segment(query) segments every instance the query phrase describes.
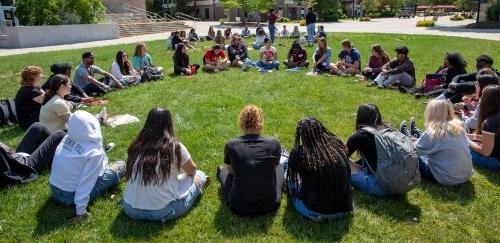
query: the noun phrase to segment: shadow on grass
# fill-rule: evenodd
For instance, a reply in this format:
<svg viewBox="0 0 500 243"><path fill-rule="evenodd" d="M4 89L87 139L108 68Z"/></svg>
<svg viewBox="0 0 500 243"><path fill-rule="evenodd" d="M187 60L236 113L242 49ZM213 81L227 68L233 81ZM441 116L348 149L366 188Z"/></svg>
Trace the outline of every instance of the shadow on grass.
<svg viewBox="0 0 500 243"><path fill-rule="evenodd" d="M417 205L412 204L409 202L406 194L402 195L398 195L381 198L368 195L361 192L356 192L354 195L355 207L358 207L366 209L378 215L388 218L392 220L414 222L415 217L418 221L421 215L421 208Z"/></svg>
<svg viewBox="0 0 500 243"><path fill-rule="evenodd" d="M123 210L121 210L120 214L117 216L110 227L110 233L115 237L119 239L138 240L144 241L145 240L149 240L154 238L166 229L169 229L175 225L177 220L172 220L165 223L150 221L140 221L134 220L127 216Z"/></svg>
<svg viewBox="0 0 500 243"><path fill-rule="evenodd" d="M474 200L475 196L475 189L474 184L470 181L466 182L456 186L449 187L440 185L436 183L430 182L425 182L421 183L420 188L429 193L435 199L447 202L455 202L461 205L465 205L469 203Z"/></svg>
<svg viewBox="0 0 500 243"><path fill-rule="evenodd" d="M496 185L500 185L500 173L497 172L499 171L494 171L486 169L476 167L474 170L485 177L486 177L487 180Z"/></svg>
<svg viewBox="0 0 500 243"><path fill-rule="evenodd" d="M287 232L293 235L296 239L300 241L327 242L342 241L343 237L348 233L353 220L352 214L349 214L342 219L328 222L326 223L316 223L310 220L306 219L299 215L295 209L291 200L289 198L283 217L283 224Z"/></svg>
<svg viewBox="0 0 500 243"><path fill-rule="evenodd" d="M13 139L22 137L25 131L20 127L18 126L8 126L10 127L2 128L1 132L2 136L2 140L5 141Z"/></svg>
<svg viewBox="0 0 500 243"><path fill-rule="evenodd" d="M59 229L67 227L73 227L74 224L71 221L74 214L74 207L66 206L59 204L51 198L49 198L36 214L36 218L37 224L35 228L33 233L33 237L35 238L49 234Z"/></svg>
<svg viewBox="0 0 500 243"><path fill-rule="evenodd" d="M261 216L249 217L240 216L233 214L230 210L226 205L223 197L221 188L220 187L218 193L221 203L214 220L214 225L221 234L226 237L231 238L240 237L249 235L260 236L267 234L269 229L272 224L273 220L276 215L276 211L270 214Z"/></svg>

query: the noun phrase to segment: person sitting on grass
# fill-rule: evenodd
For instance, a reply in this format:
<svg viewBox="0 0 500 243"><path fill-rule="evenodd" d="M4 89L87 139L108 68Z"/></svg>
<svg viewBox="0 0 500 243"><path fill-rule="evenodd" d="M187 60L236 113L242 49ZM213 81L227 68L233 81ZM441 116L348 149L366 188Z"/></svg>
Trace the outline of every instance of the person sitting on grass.
<svg viewBox="0 0 500 243"><path fill-rule="evenodd" d="M400 87L400 91L404 92L408 92L418 98L426 96L427 97L436 97L440 95L445 92L449 85L452 81L455 76L459 75L466 74L466 70L467 64L463 57L458 53L447 53L444 58L443 65L439 67L436 73L428 75L432 78L436 79L437 78L441 79L441 84L434 87L432 91L425 92L425 86L413 89L409 89L402 86Z"/></svg>
<svg viewBox="0 0 500 243"><path fill-rule="evenodd" d="M387 194L380 185L372 172L377 171L378 156L376 147L375 136L367 131L362 130L363 127L370 127L376 129L381 129L390 127L384 123L378 107L372 104L363 104L358 107L356 119L356 132L350 136L346 144L348 151L347 155L350 157L357 151L360 158L361 159L354 163L351 162L351 181L352 185L360 190L372 195L380 196L384 196ZM368 169L369 166L372 170Z"/></svg>
<svg viewBox="0 0 500 243"><path fill-rule="evenodd" d="M319 25L317 31L315 35L315 40L316 42L319 41L320 38L324 38L326 39L327 37L326 32L324 30L324 26L320 25L320 27Z"/></svg>
<svg viewBox="0 0 500 243"><path fill-rule="evenodd" d="M203 70L207 72L212 72L217 71L228 70L230 63L227 58L223 50L222 51L222 46L218 44L215 44L212 48L212 49L207 51L204 56L203 59L204 66Z"/></svg>
<svg viewBox="0 0 500 243"><path fill-rule="evenodd" d="M473 175L472 166L472 160L470 152L468 148L469 144L466 134L466 129L462 121L456 117L452 104L446 100L431 100L428 104L425 111L425 122L426 130L418 136L414 136L407 130L405 121L402 124L400 131L406 135L418 139L415 143L416 150L419 160L419 169L421 177L430 181L433 181L446 186L454 186L466 182Z"/></svg>
<svg viewBox="0 0 500 243"><path fill-rule="evenodd" d="M472 94L476 91L475 87L475 83L480 70L486 69L490 69L494 75L500 76L500 73L493 68L494 60L490 56L486 55L481 55L476 58L476 72L471 73L467 74L458 75L454 77L446 90L438 97L435 99L449 99L453 103L457 103L462 102L462 98L464 95L468 95ZM484 75L484 73L480 75Z"/></svg>
<svg viewBox="0 0 500 243"><path fill-rule="evenodd" d="M196 74L201 65L196 64L190 64L190 61L186 46L182 43L181 43L179 44L178 44L173 56L174 69L174 73L177 75L183 75L190 76Z"/></svg>
<svg viewBox="0 0 500 243"><path fill-rule="evenodd" d="M318 40L318 48L316 48L313 58L313 70L314 72L325 73L323 72L330 73L331 71L331 65L330 61L332 53L332 49L328 46L326 38L321 38L319 39Z"/></svg>
<svg viewBox="0 0 500 243"><path fill-rule="evenodd" d="M462 117L467 127L470 131L474 131L477 127L477 123L479 119L480 110L481 104L481 100L483 93L484 89L489 86L495 85L499 85L499 80L496 76L488 75L482 75L477 77L476 86L476 93L474 97L468 97L464 96L463 101L464 99L464 112L462 112ZM465 107L467 107L468 115L465 111Z"/></svg>
<svg viewBox="0 0 500 243"><path fill-rule="evenodd" d="M89 202L95 199L107 191L111 187L117 184L121 178L125 173L125 162L119 161L108 167L108 159L104 150L101 129L98 119L86 111L76 111L70 118L68 122L68 132L55 151L49 182L52 196L56 202L66 205L75 205L76 211L75 222L81 222L89 216L87 209Z"/></svg>
<svg viewBox="0 0 500 243"><path fill-rule="evenodd" d="M385 64L382 68L382 72L375 79L370 85L371 86L378 85L379 88L387 88L393 85L398 86L402 86L410 88L414 86L415 82L415 68L412 60L408 56L409 51L406 46L402 46L395 49L396 54L396 58Z"/></svg>
<svg viewBox="0 0 500 243"><path fill-rule="evenodd" d="M232 139L225 145L224 156L224 161L225 165L217 167L217 177L221 185L224 199L226 204L232 212L238 215L246 215L250 216L266 214L273 212L279 207L281 201L282 189L284 181L284 165L288 157L277 139L269 137L265 137L261 135L263 127L264 115L262 109L253 105L248 105L239 113L239 126L243 134L241 137Z"/></svg>
<svg viewBox="0 0 500 243"><path fill-rule="evenodd" d="M481 108L475 133L469 136L470 140L470 146L473 164L477 167L494 170L500 170L500 88L499 84L494 86L491 86L484 89L481 101Z"/></svg>
<svg viewBox="0 0 500 243"><path fill-rule="evenodd" d="M242 38L239 34L235 33L232 37L231 43L228 48L228 54L231 65L241 68L241 70L245 71L249 69L250 66L254 66L252 62L248 56L248 49L246 45L244 43Z"/></svg>
<svg viewBox="0 0 500 243"><path fill-rule="evenodd" d="M206 37L207 40L215 40L216 36L216 32L214 30L212 26L210 26Z"/></svg>
<svg viewBox="0 0 500 243"><path fill-rule="evenodd" d="M188 212L199 197L208 180L207 176L201 171L197 170L197 166L186 148L174 135L172 116L169 110L158 107L150 111L143 128L128 148L128 156L125 175L127 182L122 203L124 211L128 216L136 220L151 220L164 222L180 217Z"/></svg>
<svg viewBox="0 0 500 243"><path fill-rule="evenodd" d="M2 166L0 166L0 187L16 184L23 184L37 179L44 170L50 168L55 151L60 142L66 134L64 131L58 131L54 133L51 133L41 124L35 121L27 130L20 142L16 150L11 149L10 147L0 142L0 159Z"/></svg>
<svg viewBox="0 0 500 243"><path fill-rule="evenodd" d="M360 52L356 49L354 47L351 41L346 39L342 41L342 48L343 50L339 53L338 57L339 59L336 64L332 68L332 72L337 75L344 76L356 75L360 72L361 66L360 62L361 56Z"/></svg>
<svg viewBox="0 0 500 243"><path fill-rule="evenodd" d="M217 30L217 33L215 39L214 38L215 44L216 44L220 45L223 49L225 46L225 39L223 35L222 36L222 32L221 30Z"/></svg>
<svg viewBox="0 0 500 243"><path fill-rule="evenodd" d="M70 117L73 106L67 101L62 98L71 93L71 83L68 77L62 74L58 74L53 77L50 81L49 89L44 95L43 104L40 110L40 114L39 119L40 123L48 129L52 133L58 130L67 130L67 122Z"/></svg>
<svg viewBox="0 0 500 243"><path fill-rule="evenodd" d="M58 64L52 64L51 67L51 71L52 73L44 84L42 85L42 89L45 91L49 89L50 81L55 75L60 74L66 75L69 79L71 79L72 71L72 65L68 63L60 63ZM93 98L88 96L83 89L75 85L71 85L71 93L68 95L64 97L64 99L73 103L81 103L81 102L85 103L89 102L93 100Z"/></svg>
<svg viewBox="0 0 500 243"><path fill-rule="evenodd" d="M298 26L294 26L294 28L291 34L290 35L291 38L293 38L297 39L301 37L301 32L300 34L299 28Z"/></svg>
<svg viewBox="0 0 500 243"><path fill-rule="evenodd" d="M329 132L328 130L321 122L314 118L306 118L299 121L296 130L294 147L291 151L287 166L286 179L286 184L294 206L298 213L304 217L313 221L319 222L338 219L343 217L353 209L349 161L346 154L347 149L340 139L336 135Z"/></svg>
<svg viewBox="0 0 500 243"><path fill-rule="evenodd" d="M200 41L200 39L194 28L192 28L189 33L188 37L188 41L194 43L196 43Z"/></svg>
<svg viewBox="0 0 500 243"><path fill-rule="evenodd" d="M21 73L21 87L18 91L15 98L15 104L17 116L18 121L20 126L25 129L29 128L32 124L39 121L40 109L42 105L44 96L44 91L39 86L40 83L43 77L43 71L41 67L35 66L27 66Z"/></svg>
<svg viewBox="0 0 500 243"><path fill-rule="evenodd" d="M116 57L111 67L111 72L114 77L118 79L123 86L135 85L141 82L141 76L137 72L132 66L129 60L126 52L121 50L117 52Z"/></svg>
<svg viewBox="0 0 500 243"><path fill-rule="evenodd" d="M390 61L390 59L383 49L380 44L373 44L371 50L372 54L367 65L364 70L363 70L361 75L357 75L355 76L361 80L373 80L381 73L382 69L383 66Z"/></svg>
<svg viewBox="0 0 500 243"><path fill-rule="evenodd" d="M263 28L258 28L257 31L256 39L254 43L253 42L253 47L255 50L259 50L264 46L264 42L267 37L267 36Z"/></svg>
<svg viewBox="0 0 500 243"><path fill-rule="evenodd" d="M225 29L224 33L224 37L226 40L230 40L232 37L232 31L231 27L229 27Z"/></svg>
<svg viewBox="0 0 500 243"><path fill-rule="evenodd" d="M260 50L260 56L259 61L257 64L258 67L262 69L270 70L274 69L279 70L279 66L280 64L278 60L278 54L276 49L273 45L272 47L272 43L271 39L266 37L264 41L264 45Z"/></svg>
<svg viewBox="0 0 500 243"><path fill-rule="evenodd" d="M250 37L251 35L251 33L248 27L249 26L245 26L243 30L242 31L241 37L246 38Z"/></svg>
<svg viewBox="0 0 500 243"><path fill-rule="evenodd" d="M153 60L151 56L151 55L147 53L147 48L146 44L142 43L140 43L136 45L136 46L132 60L132 65L137 72L142 76L143 72L146 67L154 67ZM161 67L157 67L160 72L164 69Z"/></svg>
<svg viewBox="0 0 500 243"><path fill-rule="evenodd" d="M306 49L302 48L302 46L297 42L299 41L294 41L289 51L287 56L287 60L284 61L284 63L287 67L291 69L296 68L301 68L308 67L309 65Z"/></svg>
<svg viewBox="0 0 500 243"><path fill-rule="evenodd" d="M286 25L283 25L283 28L281 32L280 33L280 37L283 38L290 38L290 32L287 30Z"/></svg>
<svg viewBox="0 0 500 243"><path fill-rule="evenodd" d="M107 92L111 91L111 87L104 83L95 79L94 75L97 73L115 82L118 88L123 88L123 86L113 75L109 73L104 71L98 67L94 65L94 55L90 52L85 52L82 56L82 63L76 68L74 77L73 84L79 87L84 90L87 95L91 96L102 95L107 93Z"/></svg>
<svg viewBox="0 0 500 243"><path fill-rule="evenodd" d="M183 43L182 39L180 38L179 33L178 31L173 31L172 34L172 44L171 42L172 49L174 49L175 50L178 44Z"/></svg>

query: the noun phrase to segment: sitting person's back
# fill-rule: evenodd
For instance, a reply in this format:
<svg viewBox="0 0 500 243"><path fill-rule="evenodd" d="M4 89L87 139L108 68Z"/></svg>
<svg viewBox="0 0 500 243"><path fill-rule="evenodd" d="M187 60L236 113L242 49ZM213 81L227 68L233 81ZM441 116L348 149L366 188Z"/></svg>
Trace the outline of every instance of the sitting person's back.
<svg viewBox="0 0 500 243"><path fill-rule="evenodd" d="M40 67L34 66L28 66L23 70L21 75L22 79L21 83L22 87L18 91L15 98L15 103L17 116L19 123L21 127L26 129L34 123L39 121L40 108L41 108L43 101L44 94L43 90L38 86L42 78L43 71Z"/></svg>
<svg viewBox="0 0 500 243"><path fill-rule="evenodd" d="M247 106L240 115L240 125L245 135L231 140L225 145L225 154L224 159L225 167L219 167L218 173L218 177L223 187L224 197L228 206L235 214L246 215L252 215L265 214L276 210L280 203L284 172L282 166L277 169L280 164L281 146L277 139L260 136L260 132L262 128L262 111L258 108L254 106Z"/></svg>

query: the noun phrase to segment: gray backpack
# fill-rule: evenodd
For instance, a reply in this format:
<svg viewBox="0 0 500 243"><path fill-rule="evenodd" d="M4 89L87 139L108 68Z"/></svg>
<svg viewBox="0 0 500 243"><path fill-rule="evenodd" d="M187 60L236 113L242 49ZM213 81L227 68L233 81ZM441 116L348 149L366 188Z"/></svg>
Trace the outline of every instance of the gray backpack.
<svg viewBox="0 0 500 243"><path fill-rule="evenodd" d="M420 173L418 167L418 158L411 138L391 128L376 129L369 127L365 127L361 129L375 136L375 140L378 160L376 172L375 173L368 163L367 164L369 169L375 176L378 183L384 190L387 194L401 194L409 191L416 187L421 181Z"/></svg>

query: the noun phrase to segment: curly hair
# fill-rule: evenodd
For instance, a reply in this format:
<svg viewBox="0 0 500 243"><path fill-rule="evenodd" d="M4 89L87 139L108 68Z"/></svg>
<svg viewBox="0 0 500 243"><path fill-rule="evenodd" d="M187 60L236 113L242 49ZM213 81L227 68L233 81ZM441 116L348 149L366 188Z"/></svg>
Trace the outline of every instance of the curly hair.
<svg viewBox="0 0 500 243"><path fill-rule="evenodd" d="M21 73L21 83L20 81L21 86L29 86L33 85L34 82L36 77L41 74L43 73L43 69L37 66L28 66L24 68L24 69Z"/></svg>
<svg viewBox="0 0 500 243"><path fill-rule="evenodd" d="M243 130L252 129L257 131L261 131L263 127L263 117L264 115L262 109L254 105L248 105L243 108L239 115L239 125L241 130Z"/></svg>

